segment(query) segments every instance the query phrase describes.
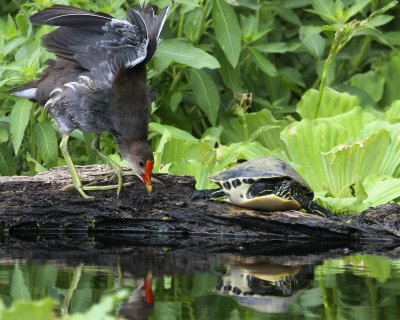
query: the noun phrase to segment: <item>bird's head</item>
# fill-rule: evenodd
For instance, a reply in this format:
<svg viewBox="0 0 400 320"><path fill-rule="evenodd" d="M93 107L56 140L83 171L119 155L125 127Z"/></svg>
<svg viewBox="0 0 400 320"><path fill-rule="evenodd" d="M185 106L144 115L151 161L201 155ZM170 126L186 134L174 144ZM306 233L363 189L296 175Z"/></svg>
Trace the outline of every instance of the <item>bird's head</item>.
<svg viewBox="0 0 400 320"><path fill-rule="evenodd" d="M134 141L123 154L133 172L136 175L142 180L145 185L148 192L151 192L152 188L152 182L151 177L153 168L154 160L153 154L149 146L145 142L141 141Z"/></svg>

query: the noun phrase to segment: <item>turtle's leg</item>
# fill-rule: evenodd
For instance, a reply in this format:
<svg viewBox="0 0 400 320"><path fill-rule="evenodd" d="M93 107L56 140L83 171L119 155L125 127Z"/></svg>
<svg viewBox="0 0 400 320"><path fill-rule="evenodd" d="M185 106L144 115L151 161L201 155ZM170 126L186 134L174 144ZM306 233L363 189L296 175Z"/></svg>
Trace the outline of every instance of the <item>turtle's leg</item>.
<svg viewBox="0 0 400 320"><path fill-rule="evenodd" d="M202 190L197 190L193 193L192 198L193 199L214 199L219 198L225 196L225 194L221 189L217 188L218 189Z"/></svg>
<svg viewBox="0 0 400 320"><path fill-rule="evenodd" d="M299 203L302 208L310 212L310 213L334 220L339 220L338 216L333 213L329 210L319 205L306 196L300 191L295 187L294 187L292 193L293 191L293 198Z"/></svg>
<svg viewBox="0 0 400 320"><path fill-rule="evenodd" d="M299 203L302 208L306 210L312 214L315 214L327 218L334 220L338 220L338 218L335 214L321 206L316 203L309 198L301 191L296 187L295 183L291 180L283 180L279 186L278 184L275 194L283 198L290 200L295 200Z"/></svg>

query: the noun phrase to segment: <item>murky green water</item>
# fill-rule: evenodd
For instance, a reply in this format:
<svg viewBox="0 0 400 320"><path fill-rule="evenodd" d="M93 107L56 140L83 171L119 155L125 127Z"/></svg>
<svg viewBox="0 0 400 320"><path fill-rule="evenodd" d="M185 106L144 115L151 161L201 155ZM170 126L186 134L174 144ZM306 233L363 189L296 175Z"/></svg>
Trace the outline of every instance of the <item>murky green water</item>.
<svg viewBox="0 0 400 320"><path fill-rule="evenodd" d="M5 305L10 305L14 299L39 299L49 295L60 302L56 312L63 314L86 310L102 296L126 288L131 294L130 300L119 305L114 313L133 319L321 319L400 319L400 260L381 255L351 252L341 249L317 254L269 256L255 254L251 256L224 253L205 254L153 251L139 253L134 250L122 253L106 254L81 253L77 256L52 255L47 259L2 256L0 260L0 295ZM144 279L151 279L151 288L144 289Z"/></svg>

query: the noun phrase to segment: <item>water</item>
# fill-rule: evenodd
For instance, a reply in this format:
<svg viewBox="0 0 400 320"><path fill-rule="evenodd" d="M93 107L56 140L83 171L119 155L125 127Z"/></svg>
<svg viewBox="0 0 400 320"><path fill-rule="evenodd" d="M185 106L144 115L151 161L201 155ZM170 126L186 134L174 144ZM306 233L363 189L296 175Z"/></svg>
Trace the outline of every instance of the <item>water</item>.
<svg viewBox="0 0 400 320"><path fill-rule="evenodd" d="M18 249L2 250L0 262L0 295L5 305L9 306L13 300L19 298L35 300L50 296L59 301L56 313L63 314L86 311L104 295L110 294L126 288L131 296L130 301L119 304L113 314L135 319L311 319L400 319L400 260L396 249L381 250L377 255L376 250L344 247L316 252L305 252L305 245L300 251L297 246L291 251L286 248L282 254L265 254L265 247L261 248L259 254L254 247L249 255L246 247L218 252L218 246L205 251L201 249L135 246L80 250L22 250ZM151 288L143 289L145 279L151 280ZM314 248L309 244L309 250Z"/></svg>

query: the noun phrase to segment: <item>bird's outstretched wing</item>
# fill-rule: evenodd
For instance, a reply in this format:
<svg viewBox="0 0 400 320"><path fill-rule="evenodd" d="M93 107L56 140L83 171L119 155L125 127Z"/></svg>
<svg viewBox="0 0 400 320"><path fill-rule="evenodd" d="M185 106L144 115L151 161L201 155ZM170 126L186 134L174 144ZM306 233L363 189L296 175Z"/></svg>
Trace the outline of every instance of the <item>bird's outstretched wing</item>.
<svg viewBox="0 0 400 320"><path fill-rule="evenodd" d="M137 65L149 61L155 52L169 7L163 9L159 16L155 15L152 8L130 9L126 20L120 20L103 13L95 13L84 10L62 5L55 5L50 8L36 14L30 18L32 23L59 26L61 27L43 37L43 44L50 51L62 58L77 61L82 68L91 71L93 78L105 85L111 85L120 72L132 68Z"/></svg>

